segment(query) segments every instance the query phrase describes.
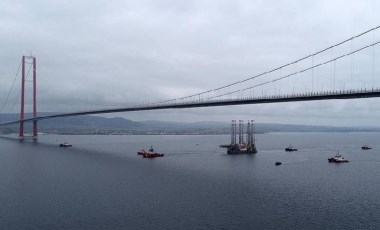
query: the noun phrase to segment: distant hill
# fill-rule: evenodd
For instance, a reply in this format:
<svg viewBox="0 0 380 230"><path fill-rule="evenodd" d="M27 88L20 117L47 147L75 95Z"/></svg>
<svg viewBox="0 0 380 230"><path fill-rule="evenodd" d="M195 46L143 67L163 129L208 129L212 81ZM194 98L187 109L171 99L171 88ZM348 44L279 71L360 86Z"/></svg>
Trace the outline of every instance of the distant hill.
<svg viewBox="0 0 380 230"><path fill-rule="evenodd" d="M195 122L181 122L159 121L151 120L138 122L123 118L118 117L114 118L109 118L85 115L81 116L43 120L38 122L38 126L39 132L61 134L230 134L230 122L209 121ZM267 123L256 123L256 133L279 132L380 132L380 127L344 127L322 126L299 125ZM18 114L0 114L0 123L8 122L18 118ZM18 125L14 125L0 128L0 133L13 133L18 131ZM26 125L26 131L30 130L31 125ZM47 113L39 115L49 115ZM31 116L28 113L27 117Z"/></svg>
<svg viewBox="0 0 380 230"><path fill-rule="evenodd" d="M223 128L228 127L231 125L229 123L225 122L210 121L194 122L186 123L188 122L176 122L160 121L150 120L148 121L142 121L138 122L140 123L147 127L160 129L167 128L175 129L190 128L211 128L209 127L216 128Z"/></svg>
<svg viewBox="0 0 380 230"><path fill-rule="evenodd" d="M45 128L52 129L57 128L57 129L61 128L68 129L107 129L116 130L133 129L137 129L142 128L143 125L141 123L122 118L108 118L92 116L76 116L72 117L68 117L52 119L44 120L39 121L40 128Z"/></svg>
<svg viewBox="0 0 380 230"><path fill-rule="evenodd" d="M343 127L327 126L323 126L301 125L287 124L265 123L259 123L256 125L256 129L261 131L264 132L379 132L380 128L378 127Z"/></svg>

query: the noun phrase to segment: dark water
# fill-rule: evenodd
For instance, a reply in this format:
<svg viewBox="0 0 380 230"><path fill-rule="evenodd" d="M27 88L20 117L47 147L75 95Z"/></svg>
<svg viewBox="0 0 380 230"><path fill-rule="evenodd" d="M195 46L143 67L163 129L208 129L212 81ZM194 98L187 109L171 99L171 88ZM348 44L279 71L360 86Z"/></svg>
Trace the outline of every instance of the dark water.
<svg viewBox="0 0 380 230"><path fill-rule="evenodd" d="M0 229L380 229L380 154L379 133L282 133L257 135L259 154L228 156L217 145L227 143L230 136L41 136L38 143L17 141L6 138L0 138ZM164 158L144 159L136 155L136 151L143 146L147 148L152 144L157 151L166 153ZM350 163L337 165L327 162L327 158L335 154L337 149ZM282 150L291 143L300 150L290 153ZM57 148L62 141L68 141L75 146L71 148ZM373 145L374 150L362 151L359 147L365 144ZM284 162L281 166L274 166L276 160Z"/></svg>

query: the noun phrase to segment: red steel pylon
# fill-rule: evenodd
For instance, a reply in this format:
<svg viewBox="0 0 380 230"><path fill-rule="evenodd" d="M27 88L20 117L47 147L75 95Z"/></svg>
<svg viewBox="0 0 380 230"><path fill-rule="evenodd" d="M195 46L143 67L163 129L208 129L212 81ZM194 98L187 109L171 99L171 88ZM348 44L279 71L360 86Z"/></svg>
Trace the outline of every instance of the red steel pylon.
<svg viewBox="0 0 380 230"><path fill-rule="evenodd" d="M24 109L25 103L25 83L26 79L25 72L25 64L26 59L32 59L33 71L33 118L37 118L37 113L36 92L36 58L33 56L22 56L22 67L21 88L21 103L20 116L19 137L20 139L24 139L24 125L25 113ZM36 140L38 139L37 126L37 122L35 119L33 122L33 139Z"/></svg>

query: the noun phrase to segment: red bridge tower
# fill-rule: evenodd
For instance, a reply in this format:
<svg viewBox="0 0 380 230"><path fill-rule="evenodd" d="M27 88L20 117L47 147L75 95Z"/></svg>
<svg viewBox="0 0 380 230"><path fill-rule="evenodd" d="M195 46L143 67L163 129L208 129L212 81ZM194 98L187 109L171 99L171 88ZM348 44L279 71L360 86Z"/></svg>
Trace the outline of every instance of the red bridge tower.
<svg viewBox="0 0 380 230"><path fill-rule="evenodd" d="M25 98L25 80L26 82L25 69L26 59L31 60L32 60L33 74L33 118L37 118L36 92L36 58L33 56L22 56L22 67L21 88L21 101L20 118L19 135L19 139L23 140L25 138L24 135L24 122L25 116L24 112ZM37 140L38 139L37 128L37 122L35 119L33 122L32 130L32 134L33 140Z"/></svg>

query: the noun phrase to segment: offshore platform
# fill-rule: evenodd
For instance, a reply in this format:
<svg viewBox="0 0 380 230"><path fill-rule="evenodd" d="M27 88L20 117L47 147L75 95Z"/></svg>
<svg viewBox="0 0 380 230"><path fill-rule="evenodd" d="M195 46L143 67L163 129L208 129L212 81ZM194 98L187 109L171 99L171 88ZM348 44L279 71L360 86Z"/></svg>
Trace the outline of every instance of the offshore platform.
<svg viewBox="0 0 380 230"><path fill-rule="evenodd" d="M237 124L236 120L232 120L231 123L231 144L225 145L220 145L221 148L227 148L227 154L252 154L257 153L256 147L255 144L255 124L254 120L248 120L246 132L246 138L244 138L244 127L245 125L243 120L239 120L239 124L238 143L237 140Z"/></svg>

